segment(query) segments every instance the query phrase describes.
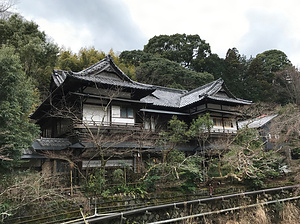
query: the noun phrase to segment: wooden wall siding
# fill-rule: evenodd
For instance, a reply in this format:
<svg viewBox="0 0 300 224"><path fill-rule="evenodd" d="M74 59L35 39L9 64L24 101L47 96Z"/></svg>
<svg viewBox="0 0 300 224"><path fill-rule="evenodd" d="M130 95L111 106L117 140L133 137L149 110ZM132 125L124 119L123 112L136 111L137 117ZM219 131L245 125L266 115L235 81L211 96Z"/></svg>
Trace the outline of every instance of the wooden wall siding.
<svg viewBox="0 0 300 224"><path fill-rule="evenodd" d="M112 160L108 160L106 164L106 167L114 167L131 166L132 168L133 164L133 159L118 159L120 160L114 159L110 159ZM101 160L93 160L89 161L87 160L83 160L82 163L82 169L86 169L87 167L92 168L101 167Z"/></svg>

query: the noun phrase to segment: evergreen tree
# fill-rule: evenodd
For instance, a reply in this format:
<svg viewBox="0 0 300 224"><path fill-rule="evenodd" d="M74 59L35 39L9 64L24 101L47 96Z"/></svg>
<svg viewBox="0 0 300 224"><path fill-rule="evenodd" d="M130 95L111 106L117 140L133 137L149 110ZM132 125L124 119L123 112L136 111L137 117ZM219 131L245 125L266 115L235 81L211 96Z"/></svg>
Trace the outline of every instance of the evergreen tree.
<svg viewBox="0 0 300 224"><path fill-rule="evenodd" d="M192 71L182 67L178 63L162 58L157 57L145 63L141 63L141 65L136 68L136 77L137 81L146 83L151 84L182 89L191 90L198 87L210 82L213 81L213 76L208 73L203 73Z"/></svg>
<svg viewBox="0 0 300 224"><path fill-rule="evenodd" d="M31 145L32 141L38 133L38 128L34 124L30 122L28 117L30 112L32 112L33 108L36 104L38 99L38 95L35 91L30 78L27 78L22 68L19 57L15 54L15 50L11 47L2 47L0 50L0 125L0 167L10 167L17 162L21 155L22 149L26 148Z"/></svg>
<svg viewBox="0 0 300 224"><path fill-rule="evenodd" d="M277 50L269 50L257 55L255 59L251 63L245 77L246 90L248 95L251 100L255 101L276 102L280 98L276 90L276 86L274 85L275 81L275 73L279 71L284 70L286 67L291 65L291 63L284 52Z"/></svg>
<svg viewBox="0 0 300 224"><path fill-rule="evenodd" d="M233 94L237 96L238 97L246 98L250 98L243 94L245 90L244 82L243 82L247 66L246 65L246 59L240 55L238 50L236 48L232 48L227 51L226 57L224 61L224 70L222 76L222 77L225 82L227 86Z"/></svg>
<svg viewBox="0 0 300 224"><path fill-rule="evenodd" d="M200 72L204 71L201 69L203 61L206 57L210 55L211 51L210 49L210 45L201 39L199 35L174 34L169 36L165 35L156 36L150 39L147 45L144 46L144 52L153 54L157 54L164 58L165 58L178 63L186 68L193 69L196 65L199 69L196 71Z"/></svg>
<svg viewBox="0 0 300 224"><path fill-rule="evenodd" d="M31 77L35 85L40 91L43 97L48 94L46 92L48 89L50 81L50 75L55 65L57 58L58 51L58 47L53 43L49 40L44 32L39 31L38 25L33 22L26 21L17 15L13 15L6 20L4 19L0 19L0 45L4 45L13 46L15 49L15 53L18 54L22 64L23 69L28 77Z"/></svg>

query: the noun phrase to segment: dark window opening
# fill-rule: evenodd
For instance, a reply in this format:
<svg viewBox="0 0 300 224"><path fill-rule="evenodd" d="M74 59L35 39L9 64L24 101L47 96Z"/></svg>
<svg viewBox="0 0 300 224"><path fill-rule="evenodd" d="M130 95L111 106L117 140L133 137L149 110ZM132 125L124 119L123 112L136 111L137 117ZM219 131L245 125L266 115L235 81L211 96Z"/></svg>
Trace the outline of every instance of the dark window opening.
<svg viewBox="0 0 300 224"><path fill-rule="evenodd" d="M124 118L133 118L134 116L133 112L133 108L123 107L121 107L121 117Z"/></svg>

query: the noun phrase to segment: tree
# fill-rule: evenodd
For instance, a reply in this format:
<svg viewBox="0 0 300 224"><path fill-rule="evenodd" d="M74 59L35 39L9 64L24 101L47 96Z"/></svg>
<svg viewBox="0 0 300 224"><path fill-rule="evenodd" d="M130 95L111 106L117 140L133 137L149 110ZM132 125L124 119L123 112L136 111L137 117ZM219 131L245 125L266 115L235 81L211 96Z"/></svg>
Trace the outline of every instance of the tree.
<svg viewBox="0 0 300 224"><path fill-rule="evenodd" d="M147 62L151 60L156 56L151 53L147 53L143 51L139 50L134 50L132 51L123 51L120 55L120 61L125 64L128 65L133 65L137 67L142 63L143 63Z"/></svg>
<svg viewBox="0 0 300 224"><path fill-rule="evenodd" d="M9 17L10 13L9 14L9 9L14 6L15 2L14 0L2 0L2 2L0 4L0 19L4 19L8 17Z"/></svg>
<svg viewBox="0 0 300 224"><path fill-rule="evenodd" d="M135 66L135 75L131 76L140 82L168 87L191 90L207 83L213 81L213 76L204 70L205 65L204 61L210 54L210 46L197 35L175 34L170 36L164 35L156 36L150 39L147 45L146 44L143 51L125 51L120 54L120 61L124 63L127 66ZM196 66L198 68L197 73L195 70Z"/></svg>
<svg viewBox="0 0 300 224"><path fill-rule="evenodd" d="M187 142L187 138L188 134L187 129L188 128L187 124L183 121L178 119L177 116L173 116L171 120L168 122L168 126L167 131L161 131L159 134L160 136L157 142L157 144L161 146L163 149L163 163L166 163L167 161L168 154L173 150L174 150L176 146L180 143Z"/></svg>
<svg viewBox="0 0 300 224"><path fill-rule="evenodd" d="M225 67L223 72L222 77L225 82L227 86L233 93L235 95L238 97L241 97L250 98L244 94L243 94L245 90L244 78L247 67L247 62L245 58L240 55L238 50L236 48L232 48L227 51L226 57L224 61L224 67Z"/></svg>
<svg viewBox="0 0 300 224"><path fill-rule="evenodd" d="M93 47L89 48L81 48L78 54L74 53L69 50L61 49L60 54L58 58L57 65L56 65L59 69L72 71L75 72L79 72L105 58L105 54L103 51L99 51L97 50Z"/></svg>
<svg viewBox="0 0 300 224"><path fill-rule="evenodd" d="M155 185L162 185L164 189L169 188L179 187L183 190L194 191L199 183L202 179L202 169L201 165L203 158L196 154L191 156L186 157L185 153L180 151L175 148L182 143L187 143L191 135L188 126L184 121L177 118L177 116L173 116L171 120L168 122L168 126L166 131L161 131L157 140L156 144L161 148L162 152L162 161L156 159L154 163L149 162L149 168L141 179L145 182L144 183L149 190L157 188Z"/></svg>
<svg viewBox="0 0 300 224"><path fill-rule="evenodd" d="M199 115L197 119L193 119L189 128L189 136L196 139L200 148L202 149L202 171L204 180L207 180L207 170L205 158L205 154L206 150L205 147L208 142L208 140L210 136L210 131L213 126L213 123L210 117L209 113L206 114L200 117Z"/></svg>
<svg viewBox="0 0 300 224"><path fill-rule="evenodd" d="M200 116L196 119L193 119L191 124L189 128L189 135L197 140L199 147L202 147L203 151L205 148L205 144L206 144L208 139L210 136L210 131L213 126L213 122L210 118L210 116L208 112L206 115Z"/></svg>
<svg viewBox="0 0 300 224"><path fill-rule="evenodd" d="M199 35L174 34L169 36L165 35L155 36L148 41L147 45L144 46L144 52L153 54L157 54L164 58L168 59L172 61L176 62L186 68L193 69L193 63L200 64L202 60L208 56L211 52L209 44L200 38ZM204 72L199 70L197 71Z"/></svg>
<svg viewBox="0 0 300 224"><path fill-rule="evenodd" d="M264 146L263 148L264 143L258 136L257 130L248 128L247 127L239 130L234 142L229 146L231 150L224 154L222 158L223 170L227 172L226 177L230 176L234 178L239 181L242 181L250 187L256 188L260 188L264 186L265 179L270 178L278 177L280 174L280 165L282 160L282 156L275 150L265 151Z"/></svg>
<svg viewBox="0 0 300 224"><path fill-rule="evenodd" d="M32 140L38 135L38 128L30 122L28 117L30 112L32 112L34 107L37 103L37 94L35 91L30 78L27 78L22 68L20 60L14 49L10 47L2 47L0 50L0 90L1 88L0 97L0 167L11 167L13 163L17 162L21 155L23 149L30 146L32 144ZM12 162L7 160L12 160Z"/></svg>
<svg viewBox="0 0 300 224"><path fill-rule="evenodd" d="M80 64L79 65L79 60L76 54L75 54L71 51L70 50L66 50L62 49L59 54L58 60L56 66L58 68L63 70L72 71L80 71L82 70Z"/></svg>
<svg viewBox="0 0 300 224"><path fill-rule="evenodd" d="M89 48L81 48L79 52L76 54L69 50L61 49L56 66L56 67L60 69L69 71L78 72L83 70L95 64L101 60L105 58L105 52L96 50L93 46ZM112 56L114 62L125 74L131 78L135 79L135 67L133 64L129 63L125 60L121 60L119 59L119 55L112 50L114 49L111 49L108 54Z"/></svg>
<svg viewBox="0 0 300 224"><path fill-rule="evenodd" d="M271 139L273 143L277 148L281 149L281 151L285 153L287 160L287 165L291 167L296 173L299 168L299 164L292 164L291 158L293 154L300 154L300 110L299 105L293 104L288 104L278 108L276 111L278 115L270 125L270 133L272 137Z"/></svg>
<svg viewBox="0 0 300 224"><path fill-rule="evenodd" d="M205 58L199 68L197 64L194 64L194 70L199 72L200 71L208 72L209 73L213 75L215 80L222 78L224 79L225 64L224 59L220 58L217 54L211 54Z"/></svg>
<svg viewBox="0 0 300 224"><path fill-rule="evenodd" d="M245 77L246 89L248 95L251 100L256 101L267 101L274 102L278 101L278 94L276 94L276 88L274 88L275 73L281 70L284 70L287 66L291 65L291 63L284 52L277 50L269 50L257 55L255 59L251 63Z"/></svg>
<svg viewBox="0 0 300 224"><path fill-rule="evenodd" d="M294 67L291 66L287 67L287 68L276 73L276 82L278 87L278 91L281 97L282 101L286 103L289 102L294 103L300 105L300 70Z"/></svg>
<svg viewBox="0 0 300 224"><path fill-rule="evenodd" d="M213 80L213 76L207 73L200 73L189 70L184 68L177 63L163 58L154 58L148 62L142 63L136 69L136 77L137 81L146 83L151 84L170 87L185 89L190 90L196 88L205 84Z"/></svg>
<svg viewBox="0 0 300 224"><path fill-rule="evenodd" d="M23 69L26 75L32 79L35 85L39 89L42 94L42 98L44 96L50 82L49 75L52 71L55 65L57 58L58 51L58 47L53 43L49 40L44 32L39 31L38 25L33 22L26 21L17 15L13 15L6 20L0 20L0 45L4 45L13 46L15 49L15 53L19 55L20 61L21 59Z"/></svg>

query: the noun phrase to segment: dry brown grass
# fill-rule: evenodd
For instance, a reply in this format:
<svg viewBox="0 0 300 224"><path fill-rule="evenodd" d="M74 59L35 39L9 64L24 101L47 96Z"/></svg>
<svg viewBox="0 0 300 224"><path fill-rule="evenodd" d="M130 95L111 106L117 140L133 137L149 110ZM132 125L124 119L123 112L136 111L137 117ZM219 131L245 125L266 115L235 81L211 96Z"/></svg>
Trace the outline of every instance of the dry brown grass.
<svg viewBox="0 0 300 224"><path fill-rule="evenodd" d="M199 220L191 219L187 220L182 223L189 224L203 223L208 224L216 223L221 224L257 224L255 223L262 224L273 224L272 220L265 207L261 206L256 207L258 208L252 209L240 210L239 212L235 212L221 215L221 214L217 217L205 216L199 223ZM292 202L285 204L282 210L279 215L280 219L275 221L276 223L285 224L298 224L300 216L300 209L296 207Z"/></svg>
<svg viewBox="0 0 300 224"><path fill-rule="evenodd" d="M254 209L246 210L242 211L240 214L236 219L238 220L230 220L225 223L227 224L245 224L252 223L267 224L271 224L270 219L267 214L264 208L265 207L260 206ZM230 221L232 222L229 222Z"/></svg>
<svg viewBox="0 0 300 224"><path fill-rule="evenodd" d="M287 203L284 208L281 212L280 216L282 221L280 222L283 224L298 224L300 222L299 220L300 216L300 212L299 208L298 208L292 203Z"/></svg>

